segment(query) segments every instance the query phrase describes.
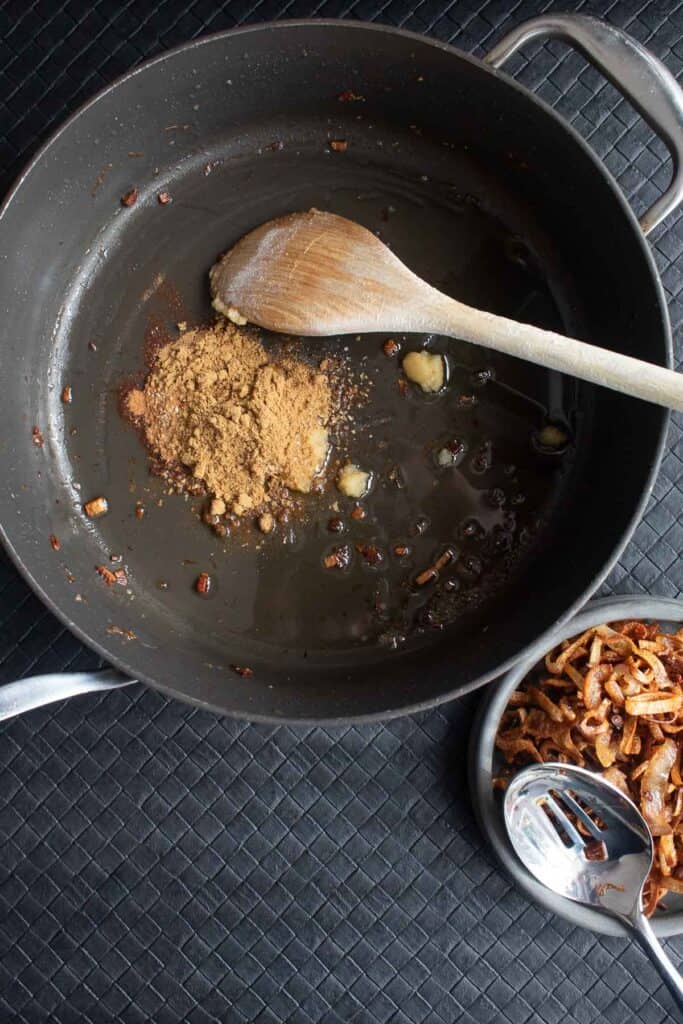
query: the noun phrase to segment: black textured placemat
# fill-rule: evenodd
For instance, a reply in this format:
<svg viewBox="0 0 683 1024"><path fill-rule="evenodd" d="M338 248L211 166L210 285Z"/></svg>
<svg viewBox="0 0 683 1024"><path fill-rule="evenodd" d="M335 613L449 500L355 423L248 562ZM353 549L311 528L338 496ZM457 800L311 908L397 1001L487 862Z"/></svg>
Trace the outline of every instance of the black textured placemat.
<svg viewBox="0 0 683 1024"><path fill-rule="evenodd" d="M294 1024L505 1022L652 1024L667 1019L672 1005L640 951L623 941L598 939L532 907L502 878L473 823L464 776L464 752L477 695L437 711L383 725L339 729L267 728L212 717L137 687L36 712L0 727L0 1022L87 1021ZM201 33L277 16L339 16L379 20L429 33L480 55L510 26L545 9L574 9L605 16L646 43L679 75L683 72L683 5L679 2L511 3L440 0L259 0L141 3L8 0L0 5L0 173L6 185L41 138L81 101L137 61ZM671 170L662 146L610 86L565 47L531 47L509 67L588 136L639 211L661 191ZM682 418L677 416L649 510L605 590L678 595L683 588ZM94 666L98 661L59 625L0 558L0 681L35 672ZM674 216L651 236L676 331L682 319L683 218ZM683 957L683 940L667 943L678 961Z"/></svg>

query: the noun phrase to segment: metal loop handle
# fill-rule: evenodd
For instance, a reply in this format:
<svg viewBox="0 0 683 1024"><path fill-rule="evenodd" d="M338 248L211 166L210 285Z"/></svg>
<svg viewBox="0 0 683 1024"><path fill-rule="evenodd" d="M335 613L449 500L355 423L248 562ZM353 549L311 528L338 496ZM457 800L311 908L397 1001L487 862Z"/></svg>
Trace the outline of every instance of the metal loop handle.
<svg viewBox="0 0 683 1024"><path fill-rule="evenodd" d="M598 19L581 15L549 15L535 18L523 24L504 37L484 59L497 69L514 53L529 41L540 38L557 38L571 44L611 82L632 104L667 146L673 161L673 175L668 189L648 210L639 221L645 236L676 208L683 198L683 90L666 66L636 40L614 26Z"/></svg>
<svg viewBox="0 0 683 1024"><path fill-rule="evenodd" d="M74 696L96 691L104 691L128 685L135 681L112 669L108 669L97 672L59 673L36 676L10 683L0 686L0 722L36 708Z"/></svg>

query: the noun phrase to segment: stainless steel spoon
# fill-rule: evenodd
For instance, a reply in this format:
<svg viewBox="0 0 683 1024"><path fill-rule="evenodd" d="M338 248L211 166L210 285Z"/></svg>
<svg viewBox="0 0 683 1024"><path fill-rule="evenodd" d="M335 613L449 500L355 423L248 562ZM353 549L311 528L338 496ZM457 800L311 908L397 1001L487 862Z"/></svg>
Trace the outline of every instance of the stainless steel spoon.
<svg viewBox="0 0 683 1024"><path fill-rule="evenodd" d="M658 970L679 1005L683 1010L683 980L659 942L642 910L643 887L652 865L654 847L650 830L635 804L616 787L586 769L557 763L534 764L518 773L509 784L504 801L505 824L512 846L525 867L543 884L558 894L614 916L633 933Z"/></svg>

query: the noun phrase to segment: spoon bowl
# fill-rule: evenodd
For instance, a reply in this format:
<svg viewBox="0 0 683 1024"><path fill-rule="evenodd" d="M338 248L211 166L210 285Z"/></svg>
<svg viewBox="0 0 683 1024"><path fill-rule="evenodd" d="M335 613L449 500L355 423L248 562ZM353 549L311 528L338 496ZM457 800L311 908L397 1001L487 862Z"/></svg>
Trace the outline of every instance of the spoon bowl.
<svg viewBox="0 0 683 1024"><path fill-rule="evenodd" d="M516 852L527 868L542 883L560 895L578 902L619 915L631 913L634 901L638 902L652 864L654 843L647 825L636 805L617 788L589 771L576 766L537 764L519 773L511 782L506 792L504 810L507 830Z"/></svg>

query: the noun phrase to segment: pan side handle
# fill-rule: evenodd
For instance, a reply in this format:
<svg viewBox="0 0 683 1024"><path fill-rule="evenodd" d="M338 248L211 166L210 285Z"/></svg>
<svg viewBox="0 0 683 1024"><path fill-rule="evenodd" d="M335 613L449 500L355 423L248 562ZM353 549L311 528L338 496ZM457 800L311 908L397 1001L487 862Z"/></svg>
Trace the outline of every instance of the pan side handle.
<svg viewBox="0 0 683 1024"><path fill-rule="evenodd" d="M673 163L672 179L666 191L647 211L639 221L646 236L679 205L683 198L683 90L666 66L636 40L612 25L592 17L580 15L544 15L523 23L503 38L486 56L485 61L497 69L521 47L531 40L550 38L559 39L573 46L610 81L637 110L668 147Z"/></svg>
<svg viewBox="0 0 683 1024"><path fill-rule="evenodd" d="M136 682L111 668L97 672L59 673L36 676L10 683L0 686L0 721L4 720L45 705L85 693L106 691L129 685Z"/></svg>

